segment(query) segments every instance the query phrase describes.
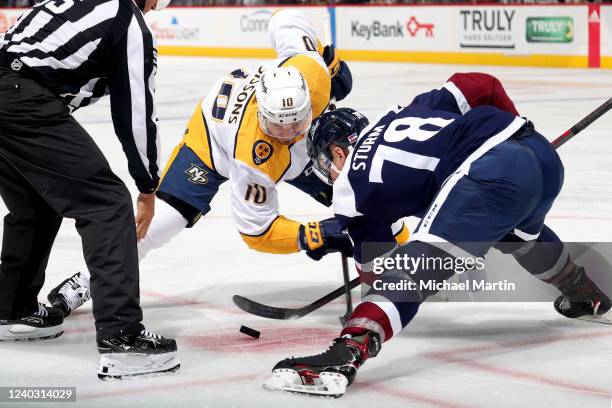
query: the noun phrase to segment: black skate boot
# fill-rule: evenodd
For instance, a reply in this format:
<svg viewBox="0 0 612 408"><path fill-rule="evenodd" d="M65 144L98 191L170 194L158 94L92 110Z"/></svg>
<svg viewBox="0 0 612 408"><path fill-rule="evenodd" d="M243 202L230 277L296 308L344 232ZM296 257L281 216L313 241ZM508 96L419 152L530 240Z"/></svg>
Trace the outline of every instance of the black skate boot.
<svg viewBox="0 0 612 408"><path fill-rule="evenodd" d="M167 339L159 335L144 330L138 335L131 335L110 339L97 341L98 350L101 355L98 371L98 377L103 380L127 379L145 375L153 375L176 371L181 367L177 355L177 347L175 339Z"/></svg>
<svg viewBox="0 0 612 408"><path fill-rule="evenodd" d="M612 303L609 297L599 289L597 285L587 276L583 267L572 265L573 270L568 275L564 282L559 288L563 294L555 300L554 305L556 311L565 317L596 321L600 320L608 322L608 318L601 318L612 308Z"/></svg>
<svg viewBox="0 0 612 408"><path fill-rule="evenodd" d="M369 331L365 334L354 338L347 336L336 338L328 349L323 354L298 358L293 357L280 361L272 370L272 376L264 384L264 388L273 391L285 391L304 394L337 398L345 394L346 388L354 381L358 369L368 358L376 356L380 350L381 344L380 336L375 332Z"/></svg>
<svg viewBox="0 0 612 408"><path fill-rule="evenodd" d="M63 314L61 310L38 303L38 310L30 313L25 313L23 317L17 319L7 320L0 320L0 341L27 341L42 340L60 337L63 333L62 322L63 324Z"/></svg>
<svg viewBox="0 0 612 408"><path fill-rule="evenodd" d="M73 311L91 298L88 283L79 271L77 273L60 283L58 286L51 290L47 297L50 303L55 307L61 310L66 318Z"/></svg>

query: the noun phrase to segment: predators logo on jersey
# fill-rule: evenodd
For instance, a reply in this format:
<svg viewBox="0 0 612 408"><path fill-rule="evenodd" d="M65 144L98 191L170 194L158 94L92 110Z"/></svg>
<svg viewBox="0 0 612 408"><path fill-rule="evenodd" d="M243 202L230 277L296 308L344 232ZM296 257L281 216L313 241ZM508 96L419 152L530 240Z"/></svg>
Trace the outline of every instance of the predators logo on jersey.
<svg viewBox="0 0 612 408"><path fill-rule="evenodd" d="M271 144L263 140L259 140L254 143L253 149L253 161L256 165L260 165L266 162L271 156L273 152L273 148Z"/></svg>
<svg viewBox="0 0 612 408"><path fill-rule="evenodd" d="M207 184L209 179L205 176L208 172L196 164L192 164L190 168L184 172L189 176L189 181L196 184Z"/></svg>

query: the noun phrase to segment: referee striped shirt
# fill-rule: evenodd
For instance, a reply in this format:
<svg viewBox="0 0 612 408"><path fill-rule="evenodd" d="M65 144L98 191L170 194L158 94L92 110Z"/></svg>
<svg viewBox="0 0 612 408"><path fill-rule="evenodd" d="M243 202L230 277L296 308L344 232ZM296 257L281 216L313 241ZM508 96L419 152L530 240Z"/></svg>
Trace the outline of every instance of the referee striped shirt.
<svg viewBox="0 0 612 408"><path fill-rule="evenodd" d="M139 190L146 193L153 192L159 181L159 143L154 99L157 56L153 38L140 10L132 0L44 0L22 15L4 36L0 34L0 52L11 61L13 70L20 70L20 64L27 65L24 71L52 91L67 104L71 111L93 103L103 96L110 94L112 117L115 130L128 159L128 168Z"/></svg>

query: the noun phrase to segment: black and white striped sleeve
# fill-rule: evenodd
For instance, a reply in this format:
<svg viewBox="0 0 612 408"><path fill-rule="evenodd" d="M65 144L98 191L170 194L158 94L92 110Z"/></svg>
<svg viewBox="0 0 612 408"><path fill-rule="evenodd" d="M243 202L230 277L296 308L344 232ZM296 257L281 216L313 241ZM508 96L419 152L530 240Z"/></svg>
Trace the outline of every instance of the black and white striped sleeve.
<svg viewBox="0 0 612 408"><path fill-rule="evenodd" d="M116 133L121 142L128 161L129 172L134 179L140 192L149 193L155 190L159 181L159 168L160 144L157 126L157 120L154 101L155 85L155 76L157 68L157 52L154 46L152 35L145 22L140 12L136 11L131 19L127 32L115 46L109 85L112 117Z"/></svg>

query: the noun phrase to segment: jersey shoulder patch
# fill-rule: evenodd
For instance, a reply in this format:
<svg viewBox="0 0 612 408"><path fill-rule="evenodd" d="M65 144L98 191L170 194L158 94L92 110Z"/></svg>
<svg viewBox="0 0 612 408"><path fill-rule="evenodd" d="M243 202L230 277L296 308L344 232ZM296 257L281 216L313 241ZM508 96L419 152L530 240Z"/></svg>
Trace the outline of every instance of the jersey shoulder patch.
<svg viewBox="0 0 612 408"><path fill-rule="evenodd" d="M263 140L257 140L253 146L253 161L256 165L260 165L266 162L272 155L274 150L272 145L268 142Z"/></svg>
<svg viewBox="0 0 612 408"><path fill-rule="evenodd" d="M234 154L234 158L242 162L248 166L256 169L268 175L275 183L279 182L291 164L291 158L289 147L281 144L267 135L260 129L257 117L257 103L254 96L249 102L246 108L238 129L236 136Z"/></svg>

